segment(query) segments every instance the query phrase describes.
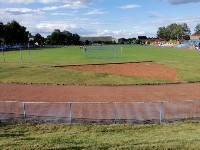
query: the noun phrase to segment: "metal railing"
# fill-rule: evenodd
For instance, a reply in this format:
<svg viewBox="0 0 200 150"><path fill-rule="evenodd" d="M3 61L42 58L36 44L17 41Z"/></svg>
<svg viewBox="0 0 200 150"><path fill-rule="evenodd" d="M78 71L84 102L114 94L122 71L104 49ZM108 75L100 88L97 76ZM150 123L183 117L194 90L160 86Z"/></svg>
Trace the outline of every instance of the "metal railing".
<svg viewBox="0 0 200 150"><path fill-rule="evenodd" d="M178 121L187 120L199 120L200 116L200 100L181 100L179 101L171 101L149 102L29 102L7 101L0 101L0 121L11 121L34 122L45 122L68 123L70 124L75 123L116 123L157 123Z"/></svg>

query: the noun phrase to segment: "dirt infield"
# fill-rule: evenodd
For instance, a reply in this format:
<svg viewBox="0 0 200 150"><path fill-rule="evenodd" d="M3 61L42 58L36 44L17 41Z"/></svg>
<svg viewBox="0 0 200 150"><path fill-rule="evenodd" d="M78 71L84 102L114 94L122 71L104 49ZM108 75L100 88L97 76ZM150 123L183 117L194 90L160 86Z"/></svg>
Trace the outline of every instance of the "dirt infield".
<svg viewBox="0 0 200 150"><path fill-rule="evenodd" d="M126 76L133 76L150 78L163 79L175 81L178 81L176 70L167 66L150 62L142 62L140 63L131 63L115 64L97 65L88 65L70 66L66 66L60 67L60 68L76 70L83 71L88 71L100 73L108 73Z"/></svg>
<svg viewBox="0 0 200 150"><path fill-rule="evenodd" d="M42 102L40 101L47 102L77 102L75 101L82 102L122 102L155 101L163 101L168 100L172 101L177 100L195 100L200 99L200 83L173 84L159 85L147 85L113 86L77 86L55 85L45 85L29 84L31 85L25 84L9 84L0 83L0 101L32 101Z"/></svg>

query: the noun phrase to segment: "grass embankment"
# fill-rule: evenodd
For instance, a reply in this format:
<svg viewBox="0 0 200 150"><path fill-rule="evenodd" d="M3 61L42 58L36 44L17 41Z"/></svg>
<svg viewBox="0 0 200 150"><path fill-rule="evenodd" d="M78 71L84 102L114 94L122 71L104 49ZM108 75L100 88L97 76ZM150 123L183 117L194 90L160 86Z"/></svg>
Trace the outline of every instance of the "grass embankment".
<svg viewBox="0 0 200 150"><path fill-rule="evenodd" d="M80 71L68 70L56 68L50 68L50 66L62 65L77 64L95 64L104 63L127 62L154 61L154 62L167 65L177 70L179 80L184 82L191 81L200 81L200 52L196 51L184 50L168 48L152 47L144 46L123 46L123 49L121 53L121 45L118 52L118 59L115 60L111 59L85 59L83 52L83 50L78 47L56 48L31 50L31 64L29 64L29 58L28 51L22 51L22 59L23 65L20 64L20 51L9 52L5 52L5 55L0 54L0 82L11 82L34 83L44 83L76 85L82 85L86 84L88 85L113 84L117 85L124 84L129 84L164 83L175 82L157 79L139 78L141 77L121 76L117 75L102 73L82 72ZM4 57L5 59L5 63L3 63Z"/></svg>
<svg viewBox="0 0 200 150"><path fill-rule="evenodd" d="M0 124L0 149L27 149L25 150L32 149L200 149L200 123L192 123L187 123L168 124L156 125L92 125L81 125L77 124L73 125L59 124L13 124Z"/></svg>

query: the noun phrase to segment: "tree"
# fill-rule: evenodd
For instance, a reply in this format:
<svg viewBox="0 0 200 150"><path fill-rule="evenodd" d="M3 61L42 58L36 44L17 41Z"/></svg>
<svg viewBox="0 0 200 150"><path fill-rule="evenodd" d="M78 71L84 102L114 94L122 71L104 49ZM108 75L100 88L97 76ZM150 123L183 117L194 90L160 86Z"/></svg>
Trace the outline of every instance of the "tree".
<svg viewBox="0 0 200 150"><path fill-rule="evenodd" d="M197 24L195 28L195 32L196 32L200 31L200 24Z"/></svg>
<svg viewBox="0 0 200 150"><path fill-rule="evenodd" d="M39 33L35 34L34 39L35 44L36 42L40 45L43 45L44 43L44 37L42 37Z"/></svg>
<svg viewBox="0 0 200 150"><path fill-rule="evenodd" d="M49 34L45 40L45 44L60 45L70 45L74 44L75 45L79 45L80 43L80 36L77 34L73 34L68 31L64 30L62 33L59 29L55 29L50 36Z"/></svg>
<svg viewBox="0 0 200 150"><path fill-rule="evenodd" d="M13 20L12 22L8 22L8 23L4 25L4 30L3 34L4 33L3 37L6 43L26 43L28 40L28 32L26 31L26 27L22 26L17 22Z"/></svg>
<svg viewBox="0 0 200 150"><path fill-rule="evenodd" d="M176 40L181 38L182 36L182 32L183 34L181 26L178 24L174 23L170 25L167 27L167 32L171 33L168 35L170 36L166 38L169 38L166 40Z"/></svg>
<svg viewBox="0 0 200 150"><path fill-rule="evenodd" d="M168 35L166 27L159 27L158 31L157 32L157 37L158 37L162 39L167 39Z"/></svg>
<svg viewBox="0 0 200 150"><path fill-rule="evenodd" d="M182 23L184 24L181 24L182 28L182 38L186 40L189 40L190 38L191 31L187 24L186 23Z"/></svg>
<svg viewBox="0 0 200 150"><path fill-rule="evenodd" d="M135 42L135 44L141 44L142 41L140 39L136 39Z"/></svg>
<svg viewBox="0 0 200 150"><path fill-rule="evenodd" d="M73 41L74 46L75 45L79 45L80 43L80 36L78 34L74 34L72 35Z"/></svg>
<svg viewBox="0 0 200 150"><path fill-rule="evenodd" d="M51 44L56 45L62 45L63 44L62 35L61 31L59 29L55 29L51 35Z"/></svg>
<svg viewBox="0 0 200 150"><path fill-rule="evenodd" d="M72 33L71 33L68 31L64 30L62 33L63 39L64 44L67 45L71 45L73 42Z"/></svg>
<svg viewBox="0 0 200 150"><path fill-rule="evenodd" d="M85 45L89 45L90 43L90 41L86 40L85 43Z"/></svg>
<svg viewBox="0 0 200 150"><path fill-rule="evenodd" d="M46 39L45 37L45 44L50 45L52 44L51 39L51 35L48 35Z"/></svg>
<svg viewBox="0 0 200 150"><path fill-rule="evenodd" d="M4 35L4 25L1 21L0 24L0 44L3 43L4 43L4 37L3 39Z"/></svg>
<svg viewBox="0 0 200 150"><path fill-rule="evenodd" d="M179 24L174 23L166 27L160 27L157 32L157 37L163 39L167 41L172 40L182 39L186 39L188 40L190 36L191 31L190 30L186 23L180 24Z"/></svg>
<svg viewBox="0 0 200 150"><path fill-rule="evenodd" d="M119 44L124 44L126 40L125 38L120 38L119 40L118 38Z"/></svg>
<svg viewBox="0 0 200 150"><path fill-rule="evenodd" d="M0 23L0 38L3 38L4 32L3 34L4 26L4 25L1 21Z"/></svg>

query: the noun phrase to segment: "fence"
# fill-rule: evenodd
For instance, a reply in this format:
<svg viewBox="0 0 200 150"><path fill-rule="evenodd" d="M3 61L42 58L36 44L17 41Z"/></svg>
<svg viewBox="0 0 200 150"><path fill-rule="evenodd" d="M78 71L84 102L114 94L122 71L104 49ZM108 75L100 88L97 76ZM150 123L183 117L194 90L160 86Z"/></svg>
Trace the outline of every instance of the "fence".
<svg viewBox="0 0 200 150"><path fill-rule="evenodd" d="M200 116L200 100L189 100L187 101L172 101L150 102L116 102L112 103L108 102L51 102L28 102L6 101L0 101L0 121L13 121L34 122L38 123L43 122L49 122L70 123L68 124L77 123L116 123L157 123L177 121L188 120L199 120Z"/></svg>

